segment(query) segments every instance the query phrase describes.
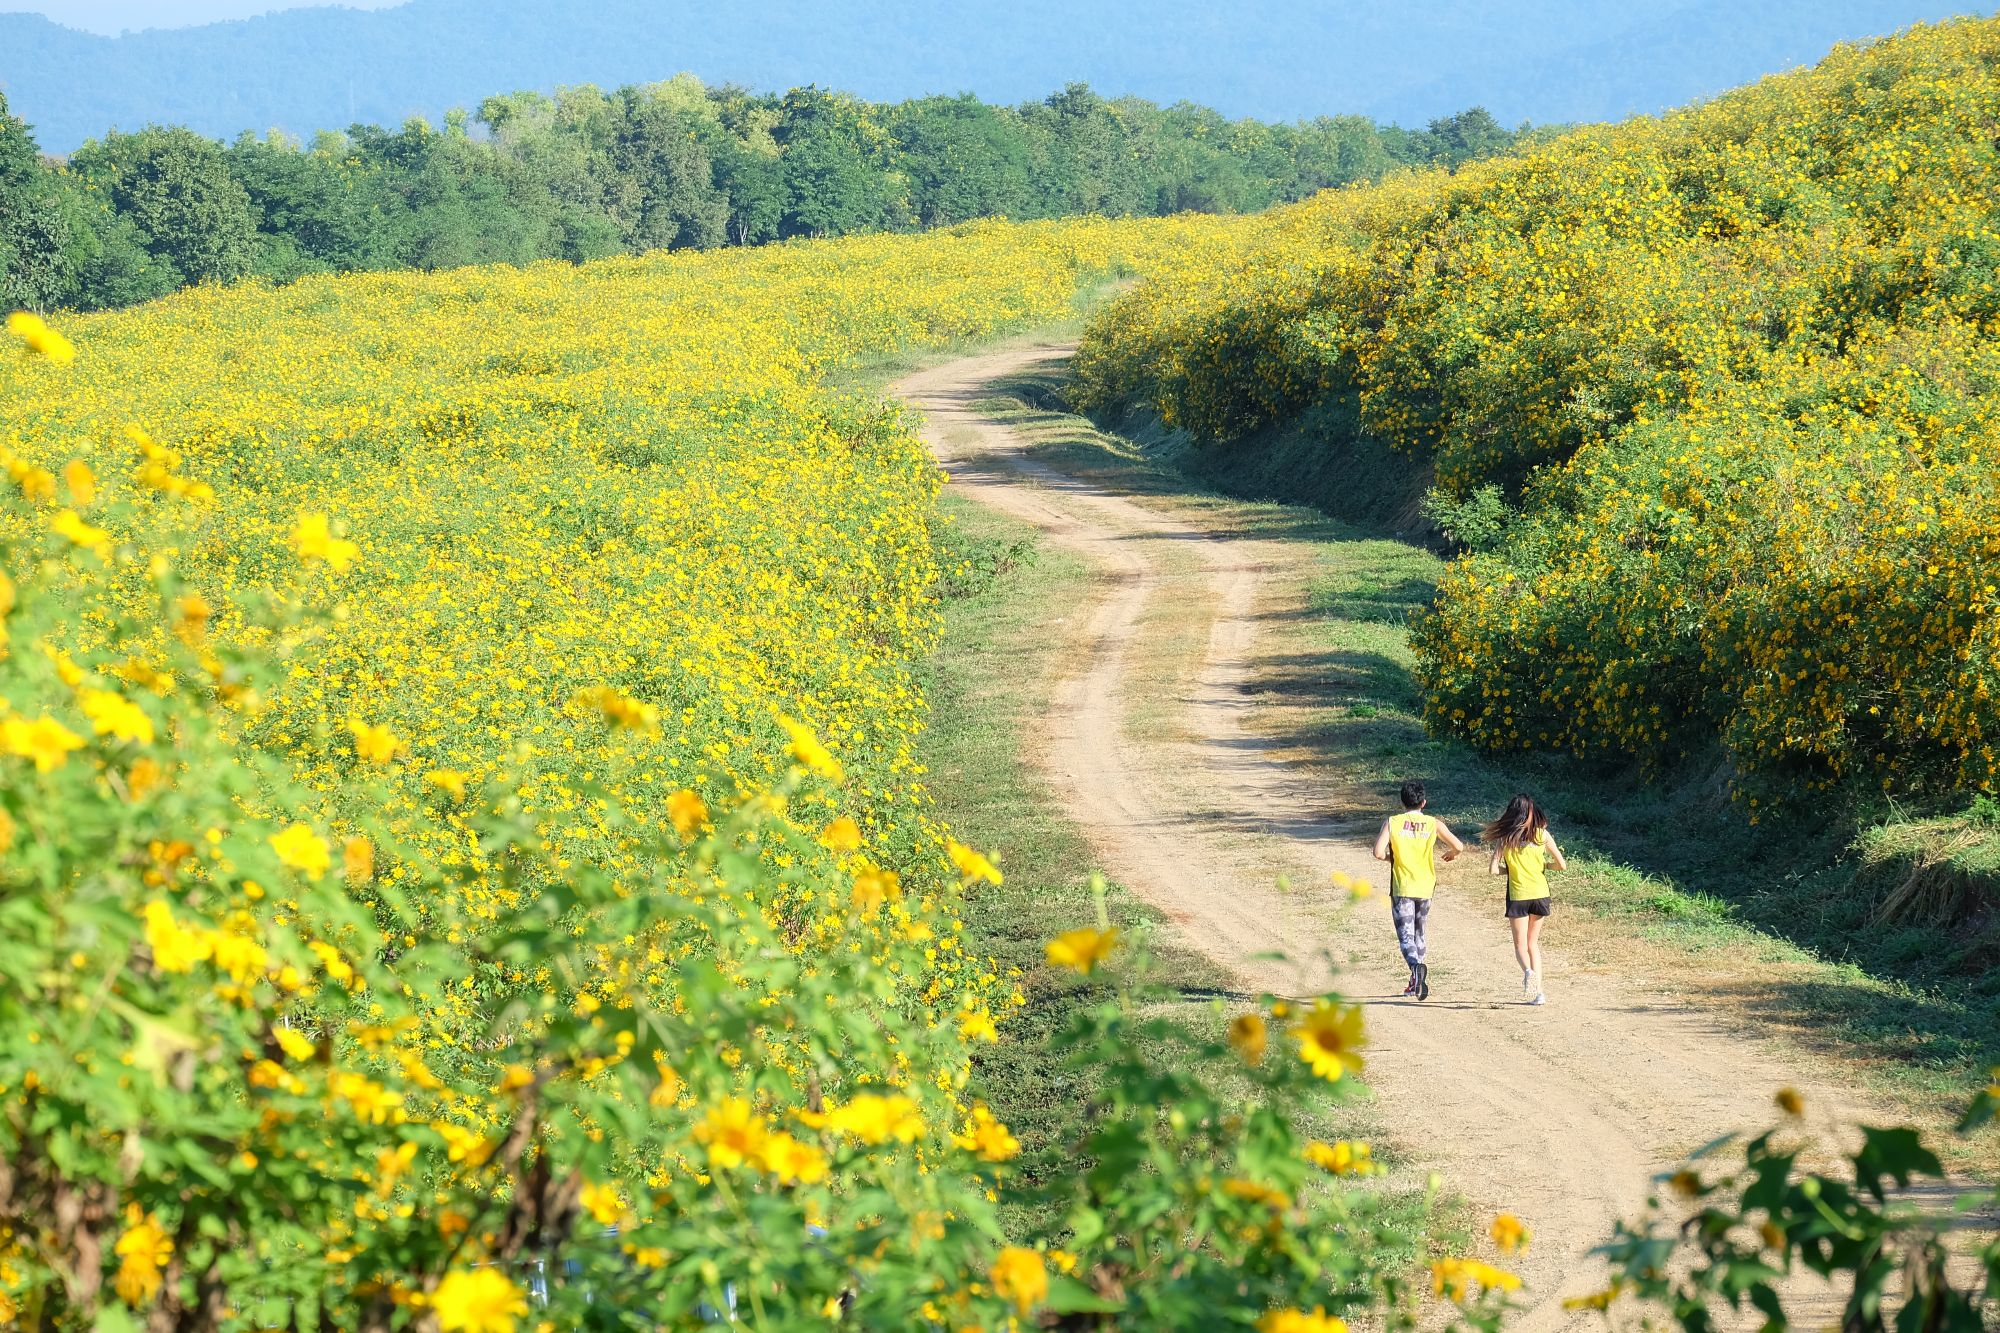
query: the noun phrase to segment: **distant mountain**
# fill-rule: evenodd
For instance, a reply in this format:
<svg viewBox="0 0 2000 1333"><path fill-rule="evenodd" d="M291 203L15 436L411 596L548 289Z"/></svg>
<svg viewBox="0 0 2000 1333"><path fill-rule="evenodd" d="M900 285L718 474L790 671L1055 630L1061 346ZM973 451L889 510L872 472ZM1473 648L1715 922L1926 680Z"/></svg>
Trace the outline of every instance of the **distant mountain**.
<svg viewBox="0 0 2000 1333"><path fill-rule="evenodd" d="M49 151L66 151L110 128L177 122L217 137L277 127L299 134L364 121L391 125L503 91L590 81L607 86L693 72L705 80L776 89L816 82L879 100L968 90L1000 102L1037 98L1079 79L1105 93L1202 102L1232 114L1284 119L1353 112L1413 124L1477 103L1511 123L1606 119L1665 108L1819 58L1829 46L1960 12L1957 5L1916 0L1655 0L1647 5L1586 0L1232 0L760 0L553 0L417 0L393 9L306 8L240 21L106 37L72 31L33 14L0 14L0 89Z"/></svg>

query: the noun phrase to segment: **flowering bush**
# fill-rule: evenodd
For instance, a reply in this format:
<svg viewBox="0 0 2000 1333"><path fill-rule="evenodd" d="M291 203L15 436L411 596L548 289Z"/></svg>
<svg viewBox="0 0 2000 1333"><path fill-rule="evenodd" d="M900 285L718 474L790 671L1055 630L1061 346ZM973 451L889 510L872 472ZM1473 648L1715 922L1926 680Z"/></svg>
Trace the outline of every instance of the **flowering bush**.
<svg viewBox="0 0 2000 1333"><path fill-rule="evenodd" d="M1430 723L1492 749L1552 749L1658 761L1724 740L1746 796L1759 802L1854 782L1929 795L2000 785L1992 621L2000 545L1994 544L1995 194L2000 178L1989 129L2000 109L2000 21L1925 26L1677 114L1578 131L1519 156L1332 194L1274 215L1257 238L1217 234L1095 321L1080 361L1088 405L1142 402L1200 435L1229 438L1309 417L1331 450L1367 437L1405 451L1456 502L1496 485L1513 498L1497 538L1451 568L1415 634Z"/></svg>

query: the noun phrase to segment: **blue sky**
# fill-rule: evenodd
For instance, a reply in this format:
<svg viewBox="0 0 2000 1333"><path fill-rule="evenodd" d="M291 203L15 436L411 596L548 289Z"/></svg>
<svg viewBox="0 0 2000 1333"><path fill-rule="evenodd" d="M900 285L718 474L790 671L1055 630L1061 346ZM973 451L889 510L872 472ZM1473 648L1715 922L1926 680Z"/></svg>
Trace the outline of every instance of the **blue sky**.
<svg viewBox="0 0 2000 1333"><path fill-rule="evenodd" d="M242 18L278 10L305 6L265 0L42 0L0 0L0 11L37 12L67 26L111 35L125 29L180 26L218 20ZM346 7L367 9L385 7L397 0L341 0Z"/></svg>

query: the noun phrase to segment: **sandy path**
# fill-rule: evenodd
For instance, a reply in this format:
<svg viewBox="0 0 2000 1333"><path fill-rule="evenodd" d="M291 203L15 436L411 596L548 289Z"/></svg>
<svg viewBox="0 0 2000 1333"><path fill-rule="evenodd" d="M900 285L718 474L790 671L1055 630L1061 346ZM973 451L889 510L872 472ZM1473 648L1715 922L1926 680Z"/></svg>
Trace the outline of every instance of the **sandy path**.
<svg viewBox="0 0 2000 1333"><path fill-rule="evenodd" d="M1315 782L1259 735L1253 664L1262 621L1297 584L1298 545L1222 538L1179 517L1034 462L1018 434L972 409L1001 379L1066 355L1060 347L1014 347L911 374L896 390L927 415L926 437L960 490L1085 555L1099 574L1094 604L1050 609L1076 635L1035 747L1040 761L1109 874L1160 910L1190 944L1232 971L1246 989L1304 996L1333 985L1331 959L1343 960L1342 989L1369 1006L1368 1078L1401 1145L1486 1210L1512 1209L1531 1225L1537 1239L1519 1263L1531 1307L1510 1329L1601 1328L1598 1316L1563 1311L1563 1299L1602 1287L1605 1270L1586 1253L1642 1205L1651 1175L1722 1131L1769 1123L1773 1091L1786 1083L1804 1090L1816 1121L1852 1121L1853 1099L1702 1014L1657 998L1641 983L1566 969L1559 906L1546 942L1549 1005L1524 1006L1496 889L1473 904L1441 894L1430 919L1436 993L1424 1006L1399 998L1404 972L1380 897L1344 916L1345 896L1327 883L1333 869L1387 883L1363 833L1330 825L1314 811ZM1134 680L1172 654L1142 654L1144 634L1207 623L1206 647L1191 678ZM1175 740L1141 743L1128 734L1128 713L1138 698L1176 700ZM1273 887L1273 867L1296 874L1289 893Z"/></svg>

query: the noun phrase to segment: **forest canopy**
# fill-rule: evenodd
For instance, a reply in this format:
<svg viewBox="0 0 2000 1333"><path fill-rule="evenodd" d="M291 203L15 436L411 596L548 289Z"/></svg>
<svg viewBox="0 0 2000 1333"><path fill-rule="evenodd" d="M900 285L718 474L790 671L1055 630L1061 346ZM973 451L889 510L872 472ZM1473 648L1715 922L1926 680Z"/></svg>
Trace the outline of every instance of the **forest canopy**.
<svg viewBox="0 0 2000 1333"><path fill-rule="evenodd" d="M303 141L275 132L222 144L182 127L154 126L91 140L63 161L41 156L30 127L0 104L0 303L37 309L118 307L196 283L256 276L283 282L311 273L591 259L617 254L948 226L979 218L1122 217L1251 212L1408 165L1454 165L1509 149L1520 136L1477 107L1412 131L1348 115L1286 125L1229 119L1202 106L1103 98L1082 84L1015 108L965 95L879 104L813 86L764 95L687 76L609 91L591 86L497 95L436 125L417 117L394 130L363 124Z"/></svg>

